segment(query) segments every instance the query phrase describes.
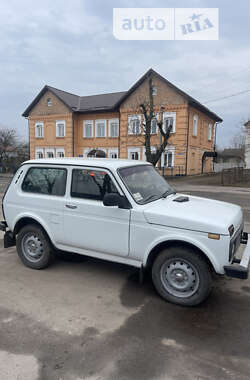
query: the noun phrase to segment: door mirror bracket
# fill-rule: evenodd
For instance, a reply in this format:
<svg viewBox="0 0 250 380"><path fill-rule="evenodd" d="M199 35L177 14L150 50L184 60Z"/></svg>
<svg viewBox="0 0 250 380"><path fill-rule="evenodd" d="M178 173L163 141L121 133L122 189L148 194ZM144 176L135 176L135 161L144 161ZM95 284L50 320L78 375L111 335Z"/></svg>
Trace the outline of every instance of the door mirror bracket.
<svg viewBox="0 0 250 380"><path fill-rule="evenodd" d="M118 206L118 208L127 209L131 209L131 206L129 202L125 196L120 195L116 193L106 193L103 198L103 202L104 206L108 206L109 207L114 206Z"/></svg>

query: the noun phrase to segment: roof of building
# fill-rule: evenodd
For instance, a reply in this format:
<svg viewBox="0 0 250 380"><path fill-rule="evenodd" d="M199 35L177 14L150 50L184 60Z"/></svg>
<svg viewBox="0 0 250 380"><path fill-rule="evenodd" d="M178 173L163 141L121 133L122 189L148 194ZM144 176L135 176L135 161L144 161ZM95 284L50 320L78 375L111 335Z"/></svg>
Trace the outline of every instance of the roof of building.
<svg viewBox="0 0 250 380"><path fill-rule="evenodd" d="M142 165L151 165L150 163L142 161L122 159L100 158L91 158L71 157L63 158L46 158L29 160L24 162L23 164L27 164L60 165L81 166L94 167L98 167L110 169L117 169L122 167Z"/></svg>
<svg viewBox="0 0 250 380"><path fill-rule="evenodd" d="M80 96L46 85L43 88L33 101L27 108L21 116L27 117L32 109L39 101L46 91L50 91L62 101L68 108L74 112L85 113L103 111L118 111L120 104L126 100L131 93L133 93L149 75L154 75L162 80L187 100L188 104L203 112L217 122L222 122L221 118L210 110L205 106L183 91L170 82L152 69L150 69L127 91L102 94L87 96Z"/></svg>
<svg viewBox="0 0 250 380"><path fill-rule="evenodd" d="M223 158L239 158L244 159L244 151L243 149L235 148L227 148L222 151L219 151L217 154L218 158L222 157Z"/></svg>

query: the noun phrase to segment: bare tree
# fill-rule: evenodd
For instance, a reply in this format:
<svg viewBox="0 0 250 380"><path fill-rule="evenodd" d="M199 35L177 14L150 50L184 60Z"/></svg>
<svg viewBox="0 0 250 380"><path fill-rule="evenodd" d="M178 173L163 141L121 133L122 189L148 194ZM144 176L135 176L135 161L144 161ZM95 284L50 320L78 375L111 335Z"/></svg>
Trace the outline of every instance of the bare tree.
<svg viewBox="0 0 250 380"><path fill-rule="evenodd" d="M17 148L17 135L15 129L2 128L1 130L0 128L0 165L4 167L4 163L9 157Z"/></svg>
<svg viewBox="0 0 250 380"><path fill-rule="evenodd" d="M151 163L155 166L160 159L162 154L167 146L170 135L171 130L173 126L171 125L164 124L163 114L164 106L161 106L160 118L156 119L156 111L154 102L153 89L153 82L152 75L149 75L148 80L148 98L144 99L140 99L139 108L143 115L144 119L142 125L143 129L143 133L142 137L145 148L146 160ZM160 132L161 140L156 147L156 151L152 153L151 146L151 139L152 135L151 133L152 121L156 122Z"/></svg>

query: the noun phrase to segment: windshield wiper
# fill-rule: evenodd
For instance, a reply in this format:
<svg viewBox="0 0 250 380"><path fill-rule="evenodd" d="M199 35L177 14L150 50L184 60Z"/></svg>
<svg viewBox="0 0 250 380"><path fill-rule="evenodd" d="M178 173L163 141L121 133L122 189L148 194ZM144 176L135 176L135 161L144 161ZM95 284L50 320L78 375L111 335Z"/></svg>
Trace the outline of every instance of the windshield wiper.
<svg viewBox="0 0 250 380"><path fill-rule="evenodd" d="M162 198L166 198L167 196L172 194L176 194L177 193L173 190L169 190L165 191L162 195Z"/></svg>
<svg viewBox="0 0 250 380"><path fill-rule="evenodd" d="M156 199L154 200L159 199L159 196L157 195L151 195L142 200L143 202L144 203L145 203L151 200Z"/></svg>

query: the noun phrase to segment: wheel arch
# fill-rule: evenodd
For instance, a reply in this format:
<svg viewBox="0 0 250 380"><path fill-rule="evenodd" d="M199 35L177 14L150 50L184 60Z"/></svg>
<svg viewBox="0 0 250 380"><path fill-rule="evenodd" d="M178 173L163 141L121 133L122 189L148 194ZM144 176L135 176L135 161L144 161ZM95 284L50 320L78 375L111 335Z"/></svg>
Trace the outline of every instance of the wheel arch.
<svg viewBox="0 0 250 380"><path fill-rule="evenodd" d="M45 226L38 220L32 216L21 216L16 222L13 231L13 235L16 236L23 227L30 224L34 224L41 228L49 240L50 244L54 245L52 240Z"/></svg>
<svg viewBox="0 0 250 380"><path fill-rule="evenodd" d="M203 257L206 261L213 273L214 271L215 273L215 263L213 263L206 253L199 247L193 243L186 241L182 240L175 239L171 240L166 240L159 243L151 249L151 250L147 256L145 261L144 264L145 268L147 269L151 268L153 263L155 259L162 250L167 248L180 246L182 247L186 247L190 248L199 255Z"/></svg>

